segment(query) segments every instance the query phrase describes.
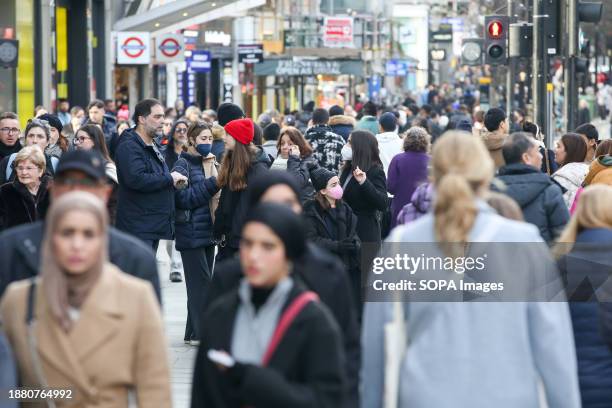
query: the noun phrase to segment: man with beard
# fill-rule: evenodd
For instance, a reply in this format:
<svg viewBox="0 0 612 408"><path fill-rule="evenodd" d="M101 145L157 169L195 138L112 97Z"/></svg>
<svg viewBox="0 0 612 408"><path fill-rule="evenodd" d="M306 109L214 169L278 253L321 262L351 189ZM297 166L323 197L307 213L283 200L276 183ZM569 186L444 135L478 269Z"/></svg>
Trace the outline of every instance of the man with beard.
<svg viewBox="0 0 612 408"><path fill-rule="evenodd" d="M116 153L117 174L119 182L116 227L141 239L156 251L160 239L173 239L174 208L174 191L173 187L186 182L186 177L176 172L170 172L162 154L153 139L163 130L164 109L160 102L154 99L144 99L137 104L132 118L137 127L123 131Z"/></svg>

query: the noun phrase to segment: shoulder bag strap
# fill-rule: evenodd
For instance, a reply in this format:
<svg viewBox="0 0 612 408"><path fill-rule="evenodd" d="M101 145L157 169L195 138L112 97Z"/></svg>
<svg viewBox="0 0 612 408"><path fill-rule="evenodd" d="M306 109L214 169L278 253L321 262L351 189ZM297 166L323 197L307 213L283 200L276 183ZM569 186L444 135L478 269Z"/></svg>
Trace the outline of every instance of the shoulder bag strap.
<svg viewBox="0 0 612 408"><path fill-rule="evenodd" d="M267 366L272 356L285 334L285 333L295 319L306 305L311 302L318 301L319 299L318 295L311 291L306 291L297 297L288 307L283 313L273 334L272 338L264 355L262 365Z"/></svg>
<svg viewBox="0 0 612 408"><path fill-rule="evenodd" d="M13 171L13 169L12 165L16 157L17 153L12 153L9 157L7 164L6 170L5 172L6 176L6 180L7 182L9 181Z"/></svg>

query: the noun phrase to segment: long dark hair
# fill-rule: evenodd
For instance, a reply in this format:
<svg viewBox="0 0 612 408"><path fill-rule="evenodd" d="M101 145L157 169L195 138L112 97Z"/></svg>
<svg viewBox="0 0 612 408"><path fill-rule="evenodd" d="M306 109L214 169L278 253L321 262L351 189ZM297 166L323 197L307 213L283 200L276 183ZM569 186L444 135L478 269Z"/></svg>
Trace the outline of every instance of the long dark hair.
<svg viewBox="0 0 612 408"><path fill-rule="evenodd" d="M377 139L372 133L366 130L353 130L350 134L352 153L352 160L345 163L343 170L353 170L359 167L362 171L367 172L375 165L379 165L382 167Z"/></svg>
<svg viewBox="0 0 612 408"><path fill-rule="evenodd" d="M93 150L98 151L106 162L112 162L106 144L104 135L99 125L87 124L88 125L81 126L76 133L75 136L81 131L85 132L92 140L94 144Z"/></svg>
<svg viewBox="0 0 612 408"><path fill-rule="evenodd" d="M172 127L170 132L167 136L168 140L167 148L174 150L174 135L179 124L184 124L189 131L190 126L190 122L184 119L180 119L176 121L175 121Z"/></svg>
<svg viewBox="0 0 612 408"><path fill-rule="evenodd" d="M299 129L291 126L283 128L277 140L276 146L278 153L280 153L282 138L282 136L286 135L290 138L291 142L299 147L300 151L301 158L309 157L313 152L312 148Z"/></svg>
<svg viewBox="0 0 612 408"><path fill-rule="evenodd" d="M567 133L562 136L560 141L563 145L565 149L566 153L566 157L561 166L565 166L567 164L575 162L584 162L587 152L587 145L582 136L575 133Z"/></svg>
<svg viewBox="0 0 612 408"><path fill-rule="evenodd" d="M247 185L247 173L255 159L257 151L253 144L245 145L236 141L234 148L231 150L226 150L220 167L217 179L218 186L221 188L228 186L231 191L240 191L246 189Z"/></svg>

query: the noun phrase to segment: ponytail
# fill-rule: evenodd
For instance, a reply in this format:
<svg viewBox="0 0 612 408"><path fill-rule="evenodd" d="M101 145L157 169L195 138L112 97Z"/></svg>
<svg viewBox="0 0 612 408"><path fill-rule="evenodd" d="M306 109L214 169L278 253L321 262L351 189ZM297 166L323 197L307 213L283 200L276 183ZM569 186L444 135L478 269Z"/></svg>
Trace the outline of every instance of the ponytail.
<svg viewBox="0 0 612 408"><path fill-rule="evenodd" d="M452 252L452 255L459 255L455 253L457 244L463 244L467 242L469 233L474 224L478 211L475 194L473 188L467 180L460 175L449 173L441 178L437 185L434 206L434 228L436 241L441 244L445 252Z"/></svg>

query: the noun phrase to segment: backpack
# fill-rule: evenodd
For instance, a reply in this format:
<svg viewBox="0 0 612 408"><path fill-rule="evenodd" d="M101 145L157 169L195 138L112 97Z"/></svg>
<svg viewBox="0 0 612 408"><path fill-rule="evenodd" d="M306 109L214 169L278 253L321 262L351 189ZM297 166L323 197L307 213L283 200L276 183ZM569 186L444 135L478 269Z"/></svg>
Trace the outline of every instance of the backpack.
<svg viewBox="0 0 612 408"><path fill-rule="evenodd" d="M17 153L12 153L9 157L9 158L6 169L6 180L7 182L11 180L11 178L13 171L13 164L16 157ZM50 159L53 171L54 173L56 170L57 166L59 162L59 161L58 157L52 156L48 159Z"/></svg>

